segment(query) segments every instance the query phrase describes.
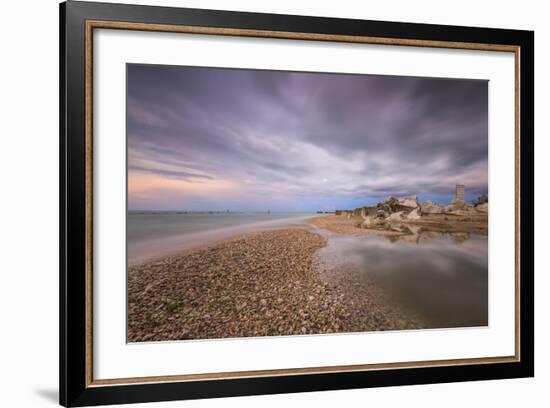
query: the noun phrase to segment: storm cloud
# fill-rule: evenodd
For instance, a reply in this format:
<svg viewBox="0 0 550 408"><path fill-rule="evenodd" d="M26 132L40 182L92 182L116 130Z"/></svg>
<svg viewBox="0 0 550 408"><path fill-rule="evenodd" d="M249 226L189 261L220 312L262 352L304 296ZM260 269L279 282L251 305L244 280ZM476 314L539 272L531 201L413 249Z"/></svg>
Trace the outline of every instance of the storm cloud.
<svg viewBox="0 0 550 408"><path fill-rule="evenodd" d="M128 200L130 209L184 209L188 210L297 211L331 210L370 204L392 195L399 196L414 194L443 203L450 202L456 183L466 184L466 198L471 199L487 192L488 138L488 82L479 80L445 79L368 75L313 73L128 64L127 74Z"/></svg>

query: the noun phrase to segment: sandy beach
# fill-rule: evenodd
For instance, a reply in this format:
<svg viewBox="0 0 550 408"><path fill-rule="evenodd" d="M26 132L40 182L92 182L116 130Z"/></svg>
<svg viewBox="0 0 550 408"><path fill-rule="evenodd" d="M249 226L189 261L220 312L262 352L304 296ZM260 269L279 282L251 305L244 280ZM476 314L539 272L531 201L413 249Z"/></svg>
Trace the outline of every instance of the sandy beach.
<svg viewBox="0 0 550 408"><path fill-rule="evenodd" d="M450 217L443 215L437 215L425 216L420 220L411 220L401 221L401 223L412 227L424 229L425 231L447 233L477 233L483 235L488 235L488 223L486 214L478 214L480 215L465 217ZM358 226L364 221L360 216L353 216L349 218L344 216L328 215L327 216L310 218L305 222L338 234L349 235L369 235L398 236L407 235L407 233L389 230L382 230L359 228Z"/></svg>
<svg viewBox="0 0 550 408"><path fill-rule="evenodd" d="M353 274L340 273L328 278L322 273L323 267L315 256L316 252L327 244L327 239L309 226L278 229L245 234L206 246L129 267L128 272L128 338L129 342L310 334L423 328L424 324L420 319L399 309L376 285L355 282ZM330 229L343 228L334 216L316 218L315 224L325 229L332 220Z"/></svg>

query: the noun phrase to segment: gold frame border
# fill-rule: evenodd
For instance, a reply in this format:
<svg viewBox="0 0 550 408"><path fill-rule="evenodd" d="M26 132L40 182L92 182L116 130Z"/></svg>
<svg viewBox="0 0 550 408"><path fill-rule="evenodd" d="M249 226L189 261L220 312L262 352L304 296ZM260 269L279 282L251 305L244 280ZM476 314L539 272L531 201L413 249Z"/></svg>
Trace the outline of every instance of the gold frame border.
<svg viewBox="0 0 550 408"><path fill-rule="evenodd" d="M95 20L87 20L85 27L85 125L85 154L86 158L85 193L85 214L86 218L85 235L85 263L86 307L85 328L86 332L85 359L85 384L86 388L103 386L214 380L276 376L380 370L403 368L437 367L455 365L510 363L521 361L520 348L520 161L520 46L510 45L422 40L361 36L338 35L292 32L174 25ZM405 362L315 367L212 373L106 379L93 379L93 372L93 33L93 29L113 29L212 35L253 37L372 44L474 50L504 52L513 52L515 59L515 354L511 356Z"/></svg>

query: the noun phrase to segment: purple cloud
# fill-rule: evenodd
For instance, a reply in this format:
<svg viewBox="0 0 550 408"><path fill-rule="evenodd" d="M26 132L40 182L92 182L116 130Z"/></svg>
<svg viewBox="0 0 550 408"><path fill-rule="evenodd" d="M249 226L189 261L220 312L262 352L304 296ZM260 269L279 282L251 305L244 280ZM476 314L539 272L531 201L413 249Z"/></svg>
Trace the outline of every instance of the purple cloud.
<svg viewBox="0 0 550 408"><path fill-rule="evenodd" d="M444 201L451 198L455 183L465 183L469 199L487 192L488 132L488 82L479 80L446 79L367 75L332 74L129 64L127 68L128 80L128 126L129 209L207 209L307 211L348 207L371 203L390 194L401 195L415 194Z"/></svg>

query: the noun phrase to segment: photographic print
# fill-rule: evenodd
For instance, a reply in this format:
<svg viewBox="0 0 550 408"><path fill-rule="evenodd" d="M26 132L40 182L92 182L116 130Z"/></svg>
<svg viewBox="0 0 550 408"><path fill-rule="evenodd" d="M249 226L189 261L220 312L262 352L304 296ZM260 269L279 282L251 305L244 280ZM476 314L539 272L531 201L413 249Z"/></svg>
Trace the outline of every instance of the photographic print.
<svg viewBox="0 0 550 408"><path fill-rule="evenodd" d="M177 66L127 64L127 341L133 342L330 334L396 330L418 330L488 326L488 81L483 80Z"/></svg>

